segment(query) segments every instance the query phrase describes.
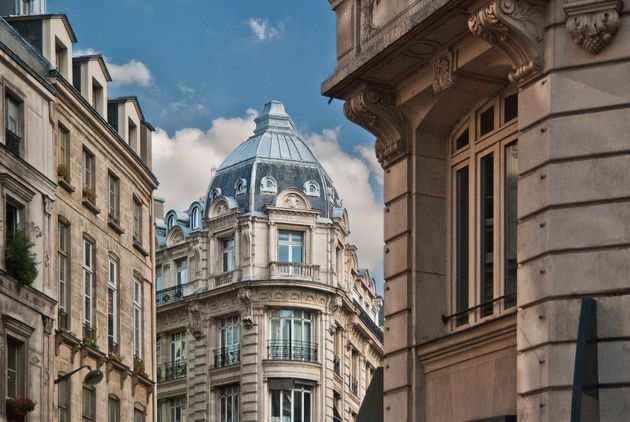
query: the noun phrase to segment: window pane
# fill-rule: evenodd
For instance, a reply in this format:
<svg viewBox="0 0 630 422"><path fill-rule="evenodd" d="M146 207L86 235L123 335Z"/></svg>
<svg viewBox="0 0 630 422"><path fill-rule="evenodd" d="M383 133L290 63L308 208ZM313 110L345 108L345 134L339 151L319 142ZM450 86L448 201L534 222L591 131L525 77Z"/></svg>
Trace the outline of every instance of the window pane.
<svg viewBox="0 0 630 422"><path fill-rule="evenodd" d="M291 262L296 263L302 263L303 261L303 250L302 246L293 246L291 254Z"/></svg>
<svg viewBox="0 0 630 422"><path fill-rule="evenodd" d="M518 116L518 98L517 94L512 94L514 95L509 96L504 99L504 122L508 122L512 120Z"/></svg>
<svg viewBox="0 0 630 422"><path fill-rule="evenodd" d="M289 239L289 232L284 231L280 231L279 234L279 240L282 241L288 241Z"/></svg>
<svg viewBox="0 0 630 422"><path fill-rule="evenodd" d="M289 246L287 245L281 245L279 246L278 255L278 261L283 262L289 262Z"/></svg>
<svg viewBox="0 0 630 422"><path fill-rule="evenodd" d="M493 280L494 228L493 214L494 200L494 165L493 154L489 154L481 159L480 166L480 182L481 186L480 207L480 287L481 303L485 304L481 310L482 316L492 315L493 309L492 303L487 303L493 301Z"/></svg>
<svg viewBox="0 0 630 422"><path fill-rule="evenodd" d="M284 391L283 389L282 394L282 410L283 422L285 421L290 422L291 420L291 399L292 391Z"/></svg>
<svg viewBox="0 0 630 422"><path fill-rule="evenodd" d="M494 130L494 107L492 106L482 113L481 113L479 125L480 125L480 136L483 136L488 133Z"/></svg>
<svg viewBox="0 0 630 422"><path fill-rule="evenodd" d="M505 232L504 269L505 267L504 281L505 307L508 308L514 306L516 302L517 270L517 198L518 176L518 155L517 142L508 145L505 149L505 189L504 196Z"/></svg>
<svg viewBox="0 0 630 422"><path fill-rule="evenodd" d="M280 391L274 390L276 391L272 391L272 414L271 412L272 418L272 422L279 422L280 420Z"/></svg>
<svg viewBox="0 0 630 422"><path fill-rule="evenodd" d="M304 394L304 422L311 422L311 396L310 392L305 391Z"/></svg>
<svg viewBox="0 0 630 422"><path fill-rule="evenodd" d="M293 421L296 422L301 422L303 421L302 416L302 393L299 391L294 391L294 399L293 408L294 406L293 412L294 416Z"/></svg>
<svg viewBox="0 0 630 422"><path fill-rule="evenodd" d="M456 140L455 145L456 150L458 150L468 145L469 143L469 130L467 127Z"/></svg>
<svg viewBox="0 0 630 422"><path fill-rule="evenodd" d="M468 242L469 228L468 220L469 216L469 186L468 166L459 170L456 174L456 252L455 285L456 283L456 312L462 312L468 309L468 296L469 246ZM468 322L468 314L462 314L457 317L456 324L460 325Z"/></svg>

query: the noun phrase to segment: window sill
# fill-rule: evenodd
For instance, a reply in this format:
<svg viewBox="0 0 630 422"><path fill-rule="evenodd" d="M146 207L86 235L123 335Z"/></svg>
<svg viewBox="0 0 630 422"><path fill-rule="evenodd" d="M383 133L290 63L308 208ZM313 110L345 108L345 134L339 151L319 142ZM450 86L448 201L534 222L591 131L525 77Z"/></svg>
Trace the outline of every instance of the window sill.
<svg viewBox="0 0 630 422"><path fill-rule="evenodd" d="M101 210L97 207L89 200L87 198L83 198L82 201L83 206L87 208L96 215L100 214Z"/></svg>
<svg viewBox="0 0 630 422"><path fill-rule="evenodd" d="M114 230L118 235L121 235L125 233L124 229L123 229L119 226L117 221L111 217L109 217L108 224L108 226Z"/></svg>
<svg viewBox="0 0 630 422"><path fill-rule="evenodd" d="M135 239L133 239L133 247L140 252L143 256L147 257L149 256L149 252Z"/></svg>
<svg viewBox="0 0 630 422"><path fill-rule="evenodd" d="M63 188L69 193L74 193L76 190L76 188L68 181L62 178L58 179L58 184Z"/></svg>

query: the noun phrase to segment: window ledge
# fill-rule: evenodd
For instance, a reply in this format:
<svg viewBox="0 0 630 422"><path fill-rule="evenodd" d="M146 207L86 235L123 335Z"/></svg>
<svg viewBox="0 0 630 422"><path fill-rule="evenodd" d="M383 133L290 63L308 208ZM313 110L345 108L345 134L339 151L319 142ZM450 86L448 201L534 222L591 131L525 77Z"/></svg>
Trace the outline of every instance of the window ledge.
<svg viewBox="0 0 630 422"><path fill-rule="evenodd" d="M59 178L57 183L69 193L74 193L76 190L76 188L68 181L62 178Z"/></svg>
<svg viewBox="0 0 630 422"><path fill-rule="evenodd" d="M97 207L89 200L87 198L83 198L82 201L83 206L87 208L96 215L100 214L101 210Z"/></svg>
<svg viewBox="0 0 630 422"><path fill-rule="evenodd" d="M133 239L133 247L140 252L143 256L147 257L149 256L149 252L135 239Z"/></svg>
<svg viewBox="0 0 630 422"><path fill-rule="evenodd" d="M117 234L121 235L125 233L124 229L121 228L123 227L120 227L117 221L110 216L108 222L108 226L114 230Z"/></svg>

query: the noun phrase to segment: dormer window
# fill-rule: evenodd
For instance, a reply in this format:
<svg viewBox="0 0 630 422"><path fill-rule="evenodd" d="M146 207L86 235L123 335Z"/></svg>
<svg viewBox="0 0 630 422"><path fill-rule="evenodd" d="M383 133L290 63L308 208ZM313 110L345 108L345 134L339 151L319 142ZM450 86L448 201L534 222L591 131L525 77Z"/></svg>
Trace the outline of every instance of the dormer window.
<svg viewBox="0 0 630 422"><path fill-rule="evenodd" d="M319 197L320 195L320 189L319 185L316 181L312 180L305 183L303 188L306 195L313 197Z"/></svg>
<svg viewBox="0 0 630 422"><path fill-rule="evenodd" d="M200 228L201 224L200 219L200 212L199 207L194 207L191 212L192 228L192 229L196 229Z"/></svg>
<svg viewBox="0 0 630 422"><path fill-rule="evenodd" d="M65 77L69 76L68 75L67 61L68 57L68 50L66 46L60 41L56 38L55 47L55 66L59 73Z"/></svg>
<svg viewBox="0 0 630 422"><path fill-rule="evenodd" d="M222 194L222 190L219 188L215 188L212 191L211 195L210 193L210 199L211 203L213 201Z"/></svg>
<svg viewBox="0 0 630 422"><path fill-rule="evenodd" d="M247 180L243 178L241 178L237 180L237 181L234 188L235 188L235 195L241 195L246 193L247 189Z"/></svg>
<svg viewBox="0 0 630 422"><path fill-rule="evenodd" d="M130 119L128 121L128 144L134 148L134 150L137 146L137 133L138 135L137 125L132 121L134 120Z"/></svg>
<svg viewBox="0 0 630 422"><path fill-rule="evenodd" d="M172 215L168 217L167 222L167 230L173 229L172 228L175 224L175 215Z"/></svg>
<svg viewBox="0 0 630 422"><path fill-rule="evenodd" d="M260 185L261 193L266 194L277 194L277 183L275 179L271 176L266 176L261 179Z"/></svg>
<svg viewBox="0 0 630 422"><path fill-rule="evenodd" d="M102 85L93 78L92 81L92 106L101 114L103 114L103 89Z"/></svg>

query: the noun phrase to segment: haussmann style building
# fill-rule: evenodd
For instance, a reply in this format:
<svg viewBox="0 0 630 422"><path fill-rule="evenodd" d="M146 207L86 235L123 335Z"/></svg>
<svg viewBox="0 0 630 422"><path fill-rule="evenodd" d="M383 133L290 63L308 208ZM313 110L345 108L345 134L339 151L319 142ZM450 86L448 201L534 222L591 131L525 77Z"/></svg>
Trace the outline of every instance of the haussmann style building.
<svg viewBox="0 0 630 422"><path fill-rule="evenodd" d="M45 0L3 1L0 14L0 79L1 93L0 198L1 210L0 265L0 422L14 418L8 405L26 397L37 403L25 420L58 421L150 421L155 419L155 346L153 340L155 334L153 192L158 183L151 171L151 125L145 121L136 97L108 98L109 71L101 55L72 56L76 37L65 14L47 14ZM12 272L5 253L19 230L35 226L37 234L31 237L38 273L32 285L25 285L23 272Z"/></svg>
<svg viewBox="0 0 630 422"><path fill-rule="evenodd" d="M306 144L297 136L293 122L280 102L271 101L257 118L255 133L234 150L215 172L204 199L193 201L186 211L169 210L156 224L157 352L157 377L158 421L169 422L196 420L231 422L241 421L302 422L355 420L367 388L382 359L382 332L377 323L382 300L376 295L375 283L366 270L359 269L356 248L346 243L350 222L333 183ZM164 202L156 197L158 210Z"/></svg>
<svg viewBox="0 0 630 422"><path fill-rule="evenodd" d="M384 399L384 421L564 421L568 420L615 421L627 419L630 406L630 280L630 154L630 21L625 0L328 0L336 16L337 66L322 86L323 95L344 100L346 117L376 135L376 154L385 171Z"/></svg>

